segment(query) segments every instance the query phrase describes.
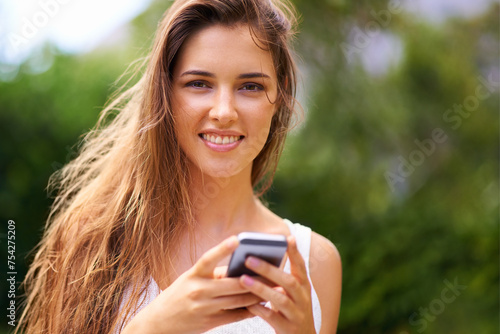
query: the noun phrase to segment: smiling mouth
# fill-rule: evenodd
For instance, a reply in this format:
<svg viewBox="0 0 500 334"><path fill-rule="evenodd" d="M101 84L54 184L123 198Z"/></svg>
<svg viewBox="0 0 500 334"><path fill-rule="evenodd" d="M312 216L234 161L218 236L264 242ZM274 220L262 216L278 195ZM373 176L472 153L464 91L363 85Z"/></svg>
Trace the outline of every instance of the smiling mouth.
<svg viewBox="0 0 500 334"><path fill-rule="evenodd" d="M240 140L245 136L224 136L212 135L203 133L199 135L201 138L211 143L219 145L231 144Z"/></svg>

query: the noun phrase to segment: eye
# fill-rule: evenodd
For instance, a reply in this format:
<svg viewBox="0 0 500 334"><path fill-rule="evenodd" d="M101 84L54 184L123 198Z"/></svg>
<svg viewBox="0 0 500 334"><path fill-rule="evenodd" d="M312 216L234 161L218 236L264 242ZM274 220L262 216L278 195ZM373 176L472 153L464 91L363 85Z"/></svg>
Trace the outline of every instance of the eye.
<svg viewBox="0 0 500 334"><path fill-rule="evenodd" d="M200 88L209 88L209 87L206 82L200 81L193 81L186 84L187 87Z"/></svg>
<svg viewBox="0 0 500 334"><path fill-rule="evenodd" d="M258 84L252 83L247 83L249 84L245 84L242 88L242 90L251 91L260 91L264 90L263 86L262 86Z"/></svg>

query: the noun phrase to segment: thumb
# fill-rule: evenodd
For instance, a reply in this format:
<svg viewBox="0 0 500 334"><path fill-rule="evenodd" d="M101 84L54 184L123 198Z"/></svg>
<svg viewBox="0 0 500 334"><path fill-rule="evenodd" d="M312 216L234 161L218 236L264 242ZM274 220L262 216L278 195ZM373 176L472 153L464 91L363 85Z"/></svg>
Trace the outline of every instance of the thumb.
<svg viewBox="0 0 500 334"><path fill-rule="evenodd" d="M231 236L219 244L205 252L195 264L193 267L194 273L199 276L206 277L214 277L214 271L218 263L226 257L230 255L238 246L239 242L236 236Z"/></svg>

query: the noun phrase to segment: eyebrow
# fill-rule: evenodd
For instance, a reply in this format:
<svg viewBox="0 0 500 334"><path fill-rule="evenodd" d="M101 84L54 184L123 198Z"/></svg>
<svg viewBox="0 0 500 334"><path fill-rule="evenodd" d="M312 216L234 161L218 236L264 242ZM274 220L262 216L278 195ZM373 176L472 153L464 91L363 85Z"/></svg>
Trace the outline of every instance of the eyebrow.
<svg viewBox="0 0 500 334"><path fill-rule="evenodd" d="M252 72L254 73L247 73L241 74L237 77L240 79L244 79L261 78L266 78L270 79L270 76L264 73L256 72Z"/></svg>
<svg viewBox="0 0 500 334"><path fill-rule="evenodd" d="M266 78L270 79L270 76L264 73L258 72L252 72L250 73L244 73L239 75L237 79L243 79L262 78ZM181 76L192 75L204 76L206 77L215 78L215 74L214 74L210 72L199 70L190 70L181 74Z"/></svg>

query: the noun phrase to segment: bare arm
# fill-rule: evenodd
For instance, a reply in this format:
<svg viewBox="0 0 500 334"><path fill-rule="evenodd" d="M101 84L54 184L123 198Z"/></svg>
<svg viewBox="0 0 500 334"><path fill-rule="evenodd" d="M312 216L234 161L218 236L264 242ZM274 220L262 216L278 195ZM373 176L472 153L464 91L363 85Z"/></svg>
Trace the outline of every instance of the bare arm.
<svg viewBox="0 0 500 334"><path fill-rule="evenodd" d="M312 235L309 265L312 283L317 293L322 312L322 324L320 334L328 334L335 333L337 329L340 307L341 297L342 269L340 256L335 246L326 238L318 234L313 232Z"/></svg>

